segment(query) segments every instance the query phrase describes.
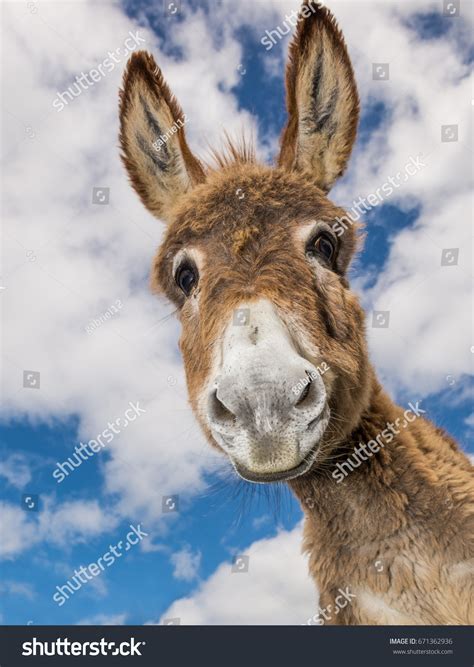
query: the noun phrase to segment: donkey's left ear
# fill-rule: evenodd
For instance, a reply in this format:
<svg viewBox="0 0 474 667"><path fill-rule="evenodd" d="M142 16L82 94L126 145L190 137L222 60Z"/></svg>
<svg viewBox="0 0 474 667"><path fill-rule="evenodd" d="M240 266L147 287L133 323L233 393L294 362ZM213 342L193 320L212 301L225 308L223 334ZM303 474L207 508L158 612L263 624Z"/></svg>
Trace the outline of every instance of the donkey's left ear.
<svg viewBox="0 0 474 667"><path fill-rule="evenodd" d="M191 152L186 142L184 126L187 119L176 99L172 94L152 56L145 51L133 53L129 61L124 75L123 88L120 93L120 139L122 150L122 158L133 186L150 212L166 221L169 209L182 194L195 184L204 180L205 176L200 162Z"/></svg>
<svg viewBox="0 0 474 667"><path fill-rule="evenodd" d="M355 139L359 112L359 100L352 67L342 34L329 10L313 0L305 0L300 11L296 34L290 46L286 78L288 119L287 125L282 135L279 165L289 169L305 170L311 173L319 187L326 193L345 169Z"/></svg>

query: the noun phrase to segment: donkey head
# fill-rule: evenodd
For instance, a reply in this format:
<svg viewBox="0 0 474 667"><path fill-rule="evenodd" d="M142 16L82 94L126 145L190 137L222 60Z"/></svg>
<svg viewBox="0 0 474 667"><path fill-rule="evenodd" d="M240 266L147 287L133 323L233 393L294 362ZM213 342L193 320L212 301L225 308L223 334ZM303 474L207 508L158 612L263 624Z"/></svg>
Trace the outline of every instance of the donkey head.
<svg viewBox="0 0 474 667"><path fill-rule="evenodd" d="M177 305L182 326L181 344L191 405L210 443L224 452L242 478L257 482L291 479L325 463L332 449L355 427L367 403L372 380L364 336L364 316L356 297L350 290L345 274L357 243L355 226L335 229L335 221L345 215L325 195L345 169L355 137L358 114L358 97L352 69L341 32L328 10L309 0L303 4L287 67L288 123L283 133L277 168L257 164L249 147L229 147L228 155L217 157L217 167L204 166L191 152L184 137L186 118L150 54L138 52L129 61L121 94L121 144L125 164L134 187L147 209L169 225L152 269L152 287Z"/></svg>

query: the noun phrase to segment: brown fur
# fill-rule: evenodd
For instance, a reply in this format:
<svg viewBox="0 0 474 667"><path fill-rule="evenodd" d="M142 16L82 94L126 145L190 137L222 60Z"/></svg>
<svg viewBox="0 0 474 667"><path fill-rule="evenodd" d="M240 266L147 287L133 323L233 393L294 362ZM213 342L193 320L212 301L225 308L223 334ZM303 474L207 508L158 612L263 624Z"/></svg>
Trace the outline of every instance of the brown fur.
<svg viewBox="0 0 474 667"><path fill-rule="evenodd" d="M332 620L340 624L468 624L474 621L473 552L474 519L472 469L470 463L450 437L425 419L418 418L391 443L350 474L342 484L335 484L330 475L308 476L290 483L304 507L313 506L313 511L307 512L303 545L310 555L310 569L322 592L320 607L333 603L339 587L348 585L357 598ZM369 407L362 413L358 427L340 447L338 452L346 455L361 442L367 442L403 413L375 382ZM385 602L378 609L366 603L367 592Z"/></svg>
<svg viewBox="0 0 474 667"><path fill-rule="evenodd" d="M323 377L328 391L331 418L310 473L289 482L306 514L304 546L310 557L310 571L320 591L320 607L333 605L338 588L348 586L357 597L329 623L464 623L473 622L473 485L470 464L450 437L420 417L338 485L331 475L334 465L348 456L356 445L368 442L404 412L381 390L368 359L363 312L346 279L347 270L360 238L360 228L355 224L338 237L336 258L331 268L309 262L300 233L303 224L321 220L330 225L345 214L323 194L346 166L355 136L359 100L342 35L329 11L313 3L312 17L300 21L291 49L287 80L289 121L283 135L278 168L258 165L251 149L229 147L226 155L217 155L217 167L205 166L190 154L182 129L171 138L161 170L136 138L137 127L152 142L154 126L172 123L183 115L150 55L137 53L127 68L121 100L121 140L124 158L132 183L146 206L155 214L166 218L168 227L152 271L152 288L176 303L182 326L181 344L191 405L210 443L218 448L199 409L198 398L208 376L226 324L241 302L264 297L274 304L299 353L316 365L323 359L330 369ZM177 286L173 274L173 261L179 251L197 250L202 260L198 285L187 299ZM142 99L154 117L146 122ZM309 350L302 341L301 331L312 344Z"/></svg>

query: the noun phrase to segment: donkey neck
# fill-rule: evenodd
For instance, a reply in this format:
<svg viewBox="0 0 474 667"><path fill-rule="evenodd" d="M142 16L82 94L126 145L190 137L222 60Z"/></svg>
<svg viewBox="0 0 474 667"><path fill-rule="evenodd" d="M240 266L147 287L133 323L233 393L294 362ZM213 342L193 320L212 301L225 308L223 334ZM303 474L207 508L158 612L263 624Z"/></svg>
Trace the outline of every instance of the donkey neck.
<svg viewBox="0 0 474 667"><path fill-rule="evenodd" d="M368 408L363 412L358 425L332 454L330 460L303 477L292 481L290 485L300 501L304 511L310 521L316 524L323 541L325 537L342 545L348 541L364 544L372 540L399 530L407 520L406 511L408 504L414 509L417 504L422 512L426 504L435 500L437 493L429 492L430 482L430 472L423 458L423 440L435 427L421 418L422 410L421 405L414 402L406 408L411 411L406 419L407 410L395 404L375 381Z"/></svg>

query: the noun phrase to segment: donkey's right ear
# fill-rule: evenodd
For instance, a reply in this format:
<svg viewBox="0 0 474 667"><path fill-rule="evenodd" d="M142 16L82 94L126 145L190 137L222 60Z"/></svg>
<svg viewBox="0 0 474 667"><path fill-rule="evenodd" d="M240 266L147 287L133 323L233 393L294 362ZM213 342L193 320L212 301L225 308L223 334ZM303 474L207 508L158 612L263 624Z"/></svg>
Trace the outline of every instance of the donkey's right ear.
<svg viewBox="0 0 474 667"><path fill-rule="evenodd" d="M120 140L122 151L122 158L134 188L149 211L166 221L169 209L180 195L205 178L203 167L199 161L191 152L186 143L184 125L187 119L164 80L162 75L152 56L145 51L133 53L128 63L123 80L123 88L120 92Z"/></svg>

